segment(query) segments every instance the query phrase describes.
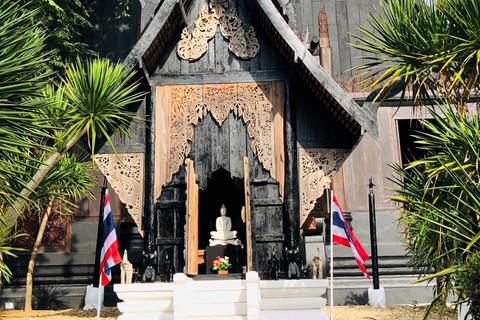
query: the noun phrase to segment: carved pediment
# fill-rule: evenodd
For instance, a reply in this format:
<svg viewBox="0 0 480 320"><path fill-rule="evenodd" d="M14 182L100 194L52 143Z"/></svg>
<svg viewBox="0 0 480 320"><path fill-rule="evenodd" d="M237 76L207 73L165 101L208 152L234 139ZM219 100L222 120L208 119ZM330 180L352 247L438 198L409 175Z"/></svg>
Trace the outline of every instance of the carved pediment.
<svg viewBox="0 0 480 320"><path fill-rule="evenodd" d="M314 208L317 201L323 194L325 189L329 187L333 177L338 171L350 153L350 150L338 149L306 148L299 148L299 167L300 195L301 199L300 204L300 225L303 225L306 219Z"/></svg>
<svg viewBox="0 0 480 320"><path fill-rule="evenodd" d="M144 157L143 153L126 153L124 154L101 154L95 155L94 160L97 166L106 178L121 200L126 206L128 212L136 224L139 232L143 237L142 222L143 203L144 161Z"/></svg>
<svg viewBox="0 0 480 320"><path fill-rule="evenodd" d="M238 13L235 7L231 7L227 13L228 4L228 0L211 0L209 5L211 12L204 11L200 13L194 24L192 33L186 28L183 29L180 40L177 47L177 52L180 58L185 60L192 61L198 60L208 49L208 43L214 36L219 25L221 33L229 42L229 50L241 59L250 59L254 57L259 53L260 47L254 28L251 25L247 31L243 27L243 21L239 18Z"/></svg>
<svg viewBox="0 0 480 320"><path fill-rule="evenodd" d="M216 123L221 126L230 113L243 120L248 135L251 139L251 149L262 165L280 185L280 192L283 197L284 174L283 115L284 102L283 97L284 83L278 82L258 83L212 84L180 86L165 86L157 88L156 145L156 171L158 175L155 184L155 199L161 195L161 188L170 182L174 174L180 169L191 150L190 142L193 138L195 127L207 114L211 114Z"/></svg>

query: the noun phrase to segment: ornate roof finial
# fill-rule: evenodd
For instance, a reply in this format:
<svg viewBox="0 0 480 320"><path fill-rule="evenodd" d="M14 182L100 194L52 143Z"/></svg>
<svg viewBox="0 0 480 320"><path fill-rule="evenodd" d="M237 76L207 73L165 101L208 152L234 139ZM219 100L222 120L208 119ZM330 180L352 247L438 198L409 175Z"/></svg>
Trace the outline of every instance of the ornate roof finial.
<svg viewBox="0 0 480 320"><path fill-rule="evenodd" d="M322 38L329 38L328 27L328 20L327 15L324 9L325 8L322 8L319 13L318 19L319 27L319 37Z"/></svg>

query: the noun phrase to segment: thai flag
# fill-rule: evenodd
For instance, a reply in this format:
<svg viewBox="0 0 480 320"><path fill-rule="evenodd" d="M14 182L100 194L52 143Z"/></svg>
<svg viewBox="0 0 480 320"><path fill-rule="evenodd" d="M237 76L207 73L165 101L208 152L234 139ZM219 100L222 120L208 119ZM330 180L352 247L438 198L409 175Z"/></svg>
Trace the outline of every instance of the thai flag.
<svg viewBox="0 0 480 320"><path fill-rule="evenodd" d="M108 190L106 189L103 216L103 230L102 235L103 239L103 246L101 250L100 261L100 270L101 282L102 286L106 286L110 282L112 277L111 268L117 264L121 263L122 259L118 251L118 243L114 225L113 216L110 205L109 200L108 194Z"/></svg>
<svg viewBox="0 0 480 320"><path fill-rule="evenodd" d="M368 260L369 256L363 248L350 229L346 221L343 213L339 205L335 196L333 196L332 203L332 218L333 216L332 227L333 243L345 246L351 248L356 260L358 266L363 273L370 279L370 277L364 265L366 260Z"/></svg>

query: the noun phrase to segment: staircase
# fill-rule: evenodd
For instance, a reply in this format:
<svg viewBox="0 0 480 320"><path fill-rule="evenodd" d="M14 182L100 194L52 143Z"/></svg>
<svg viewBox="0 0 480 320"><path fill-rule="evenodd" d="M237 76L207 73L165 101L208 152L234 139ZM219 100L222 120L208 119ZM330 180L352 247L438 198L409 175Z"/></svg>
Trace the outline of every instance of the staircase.
<svg viewBox="0 0 480 320"><path fill-rule="evenodd" d="M194 281L189 278L189 286L191 290L191 297L189 311L189 319L212 319L213 317L217 320L247 320L246 282L243 280L226 280L204 281Z"/></svg>
<svg viewBox="0 0 480 320"><path fill-rule="evenodd" d="M414 285L411 283L418 279L419 274L415 272L408 265L409 258L405 254L404 247L399 243L379 243L379 249L380 255L378 260L379 264L379 272L380 286L384 287L386 293L387 305L412 304L419 304L430 303L434 297L433 286L433 282L429 284L425 283ZM353 256L350 248L339 246L334 246L334 270L333 274L334 280L334 293L333 299L334 305L364 305L368 303L368 288L372 285L372 281L367 279L359 269ZM371 273L371 258L366 263L367 270ZM326 255L330 256L330 246L326 245ZM364 247L369 251L368 245Z"/></svg>
<svg viewBox="0 0 480 320"><path fill-rule="evenodd" d="M248 272L245 280L236 279L226 280L194 280L183 274L176 274L172 283L132 284L115 285L114 289L118 296L123 302L118 303L118 308L123 314L117 319L122 320L140 320L203 319L228 320L285 320L289 319L316 320L329 320L321 310L325 305L325 299L321 297L326 291L327 280L293 280L261 281L256 272Z"/></svg>

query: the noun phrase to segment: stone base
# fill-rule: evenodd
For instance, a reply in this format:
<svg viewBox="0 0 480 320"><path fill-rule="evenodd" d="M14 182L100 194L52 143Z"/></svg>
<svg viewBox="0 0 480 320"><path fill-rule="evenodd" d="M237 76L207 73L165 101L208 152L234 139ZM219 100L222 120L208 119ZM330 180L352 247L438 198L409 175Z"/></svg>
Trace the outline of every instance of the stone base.
<svg viewBox="0 0 480 320"><path fill-rule="evenodd" d="M246 250L238 246L229 244L227 245L207 246L205 250L205 254L206 274L212 274L217 272L212 270L213 262L218 256L223 257L228 256L230 262L233 266L229 270L230 273L242 273L242 267L246 265Z"/></svg>

